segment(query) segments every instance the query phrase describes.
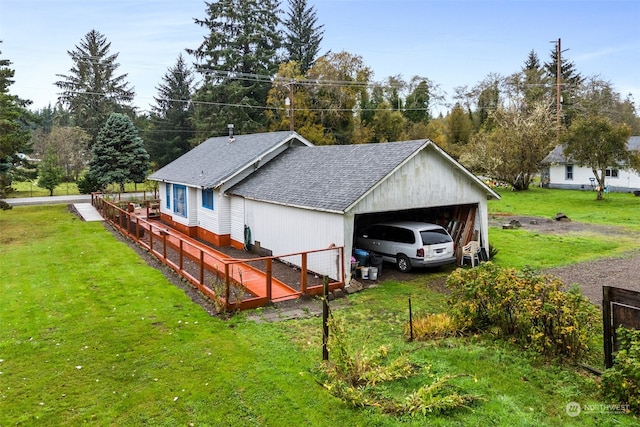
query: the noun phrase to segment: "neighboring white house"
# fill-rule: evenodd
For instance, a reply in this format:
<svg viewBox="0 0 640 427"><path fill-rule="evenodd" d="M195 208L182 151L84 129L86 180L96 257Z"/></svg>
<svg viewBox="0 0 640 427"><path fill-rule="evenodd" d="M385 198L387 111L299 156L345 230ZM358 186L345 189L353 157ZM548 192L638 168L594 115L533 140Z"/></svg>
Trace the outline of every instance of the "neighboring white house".
<svg viewBox="0 0 640 427"><path fill-rule="evenodd" d="M429 140L352 145L314 146L295 132L275 132L240 136L211 138L173 162L151 175L150 179L160 182L161 219L192 236L201 238L219 246L231 245L239 249L249 242L276 256L320 249L335 245L345 247L345 271L348 272L355 230L378 220L409 219L438 223L446 226L461 223L472 227L463 235L478 238L484 247L488 249L488 223L487 198L500 198L494 191Z"/></svg>
<svg viewBox="0 0 640 427"><path fill-rule="evenodd" d="M576 164L570 159L565 158L562 146L557 146L543 161L543 168L541 174L541 181L543 185L550 188L591 190L596 188L598 184L590 167L581 167ZM630 169L625 169L623 165L611 165L605 172L605 186L608 191L619 192L629 192L640 190L640 174ZM640 150L640 136L631 136L627 143L627 149L635 151Z"/></svg>

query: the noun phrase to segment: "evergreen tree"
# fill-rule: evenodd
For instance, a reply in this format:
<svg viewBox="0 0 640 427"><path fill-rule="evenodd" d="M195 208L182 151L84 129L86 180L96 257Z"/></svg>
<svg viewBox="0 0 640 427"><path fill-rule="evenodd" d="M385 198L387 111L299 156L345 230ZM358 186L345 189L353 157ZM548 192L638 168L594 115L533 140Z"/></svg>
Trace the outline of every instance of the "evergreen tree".
<svg viewBox="0 0 640 427"><path fill-rule="evenodd" d="M10 68L11 62L6 59L0 59L0 197L4 197L6 192L10 191L11 177L10 173L13 168L22 162L21 158L16 154L28 152L30 149L29 144L30 138L28 126L31 120L26 107L30 102L23 100L9 93L9 87L13 84L14 70Z"/></svg>
<svg viewBox="0 0 640 427"><path fill-rule="evenodd" d="M96 142L92 148L92 158L89 164L89 175L97 180L101 188L105 188L109 184L117 182L120 186L120 191L124 191L124 183L132 181L136 183L143 182L149 169L149 156L144 147L142 139L137 134L137 130L130 119L126 115L119 113L112 113L98 135Z"/></svg>
<svg viewBox="0 0 640 427"><path fill-rule="evenodd" d="M429 112L431 97L430 88L431 84L427 78L420 78L416 76L411 83L413 89L406 98L404 114L407 119L414 123L424 122L425 124L428 123L431 117Z"/></svg>
<svg viewBox="0 0 640 427"><path fill-rule="evenodd" d="M38 186L49 190L49 196L53 196L54 189L62 182L63 170L58 164L58 159L53 151L49 151L42 162L38 167Z"/></svg>
<svg viewBox="0 0 640 427"><path fill-rule="evenodd" d="M543 100L546 92L547 94L546 84L547 78L545 78L544 69L535 51L531 50L522 69L522 82L524 86L524 97L526 105L532 105Z"/></svg>
<svg viewBox="0 0 640 427"><path fill-rule="evenodd" d="M276 72L280 61L276 54L282 43L282 37L279 28L280 21L278 16L279 2L275 0L218 0L206 3L208 18L194 20L197 24L207 29L209 33L203 43L196 49L186 50L199 61L198 70L203 76L203 83L194 96L196 103L194 118L197 142L212 135L218 135L227 131L227 124L234 124L237 133L250 133L266 129L266 118L263 111L271 84L271 78Z"/></svg>
<svg viewBox="0 0 640 427"><path fill-rule="evenodd" d="M134 97L134 90L128 87L127 74L115 75L119 65L116 61L119 54L110 54L111 43L107 41L105 36L96 30L90 30L74 51L67 51L73 62L69 75L57 74L62 79L55 83L62 91L59 95L59 101L70 110L74 125L82 127L92 136L91 144L95 143L96 138L101 127L112 112L127 112L132 110L130 104Z"/></svg>
<svg viewBox="0 0 640 427"><path fill-rule="evenodd" d="M307 0L289 0L289 8L285 22L285 35L283 44L288 54L288 60L297 62L299 64L301 73L304 74L311 66L315 60L318 54L324 31L322 29L325 25L317 25L317 19L316 12L313 6L308 6Z"/></svg>
<svg viewBox="0 0 640 427"><path fill-rule="evenodd" d="M190 141L193 137L194 130L191 121L192 110L191 97L194 77L191 70L185 62L183 56L179 55L176 64L164 75L162 83L157 86L158 96L154 98L157 106L152 106L152 111L150 119L150 128L146 142L151 159L158 167L162 167L179 157L190 149Z"/></svg>

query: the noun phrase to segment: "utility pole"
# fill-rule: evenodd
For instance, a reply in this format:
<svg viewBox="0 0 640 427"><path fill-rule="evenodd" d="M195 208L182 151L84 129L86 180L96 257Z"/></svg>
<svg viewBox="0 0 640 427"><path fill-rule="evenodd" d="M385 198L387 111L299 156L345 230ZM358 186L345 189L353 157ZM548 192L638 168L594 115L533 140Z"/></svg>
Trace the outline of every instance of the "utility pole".
<svg viewBox="0 0 640 427"><path fill-rule="evenodd" d="M289 113L290 131L294 131L295 130L294 125L293 102L294 90L294 85L293 80L288 84L289 90Z"/></svg>

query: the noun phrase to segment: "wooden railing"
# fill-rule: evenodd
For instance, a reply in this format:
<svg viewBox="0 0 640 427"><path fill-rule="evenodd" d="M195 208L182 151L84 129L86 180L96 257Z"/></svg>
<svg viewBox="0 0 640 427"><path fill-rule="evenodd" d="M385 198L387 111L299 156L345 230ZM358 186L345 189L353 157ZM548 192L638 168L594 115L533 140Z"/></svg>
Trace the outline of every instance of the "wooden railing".
<svg viewBox="0 0 640 427"><path fill-rule="evenodd" d="M94 194L92 198L92 204L109 223L144 248L190 283L224 310L249 309L288 299L294 299L304 295L321 295L323 290L322 281L328 280L330 290L344 287L344 247L336 247L276 256L242 259L234 259L206 245L169 228L163 223L147 219L153 215L153 205L158 206L159 201L148 199L138 213L129 207L129 202L110 202L99 194ZM273 277L273 261L286 263L299 270L299 291ZM317 273L324 270L331 273L325 274Z"/></svg>

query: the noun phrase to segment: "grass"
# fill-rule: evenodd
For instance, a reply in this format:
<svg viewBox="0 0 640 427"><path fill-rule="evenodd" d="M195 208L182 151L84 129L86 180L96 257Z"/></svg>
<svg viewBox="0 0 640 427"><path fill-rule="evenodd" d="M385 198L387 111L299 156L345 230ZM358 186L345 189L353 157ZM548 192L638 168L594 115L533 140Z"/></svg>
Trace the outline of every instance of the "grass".
<svg viewBox="0 0 640 427"><path fill-rule="evenodd" d="M36 181L14 181L11 186L15 190L7 195L7 198L41 197L46 197L50 195L47 189L39 187L36 183ZM76 195L80 194L76 182L70 182L68 183L61 183L54 189L53 196ZM125 186L125 192L147 191L151 191L152 187L151 183L138 184L137 186L133 183L127 183ZM107 190L117 192L119 188L110 188Z"/></svg>
<svg viewBox="0 0 640 427"><path fill-rule="evenodd" d="M241 314L228 321L210 316L181 290L169 283L161 273L145 264L133 250L113 237L101 224L80 222L62 206L18 207L0 213L0 286L2 297L0 311L0 425L75 425L85 423L101 425L245 425L268 426L293 425L325 426L334 425L376 426L471 425L549 426L562 425L638 425L635 416L589 411L571 419L564 410L570 401L593 405L605 404L597 391L597 378L572 366L550 363L534 355L487 336L455 338L419 343L407 343L404 334L410 297L414 312L443 312L447 306L445 295L432 291L428 281L440 279L446 273L419 275L411 282L388 282L349 297L335 313L348 319L353 340L371 347L389 343L392 355L407 353L414 363L430 367L434 375L469 374L455 382L466 393L482 395L482 401L444 416L397 418L369 410L351 409L330 395L316 383L314 372L321 357L321 320L316 318L258 325ZM385 392L393 395L415 389L431 377L420 376L393 384ZM515 244L503 238L500 255L508 259L526 237L520 235ZM599 341L591 359L602 360ZM596 250L595 237L586 244Z"/></svg>

